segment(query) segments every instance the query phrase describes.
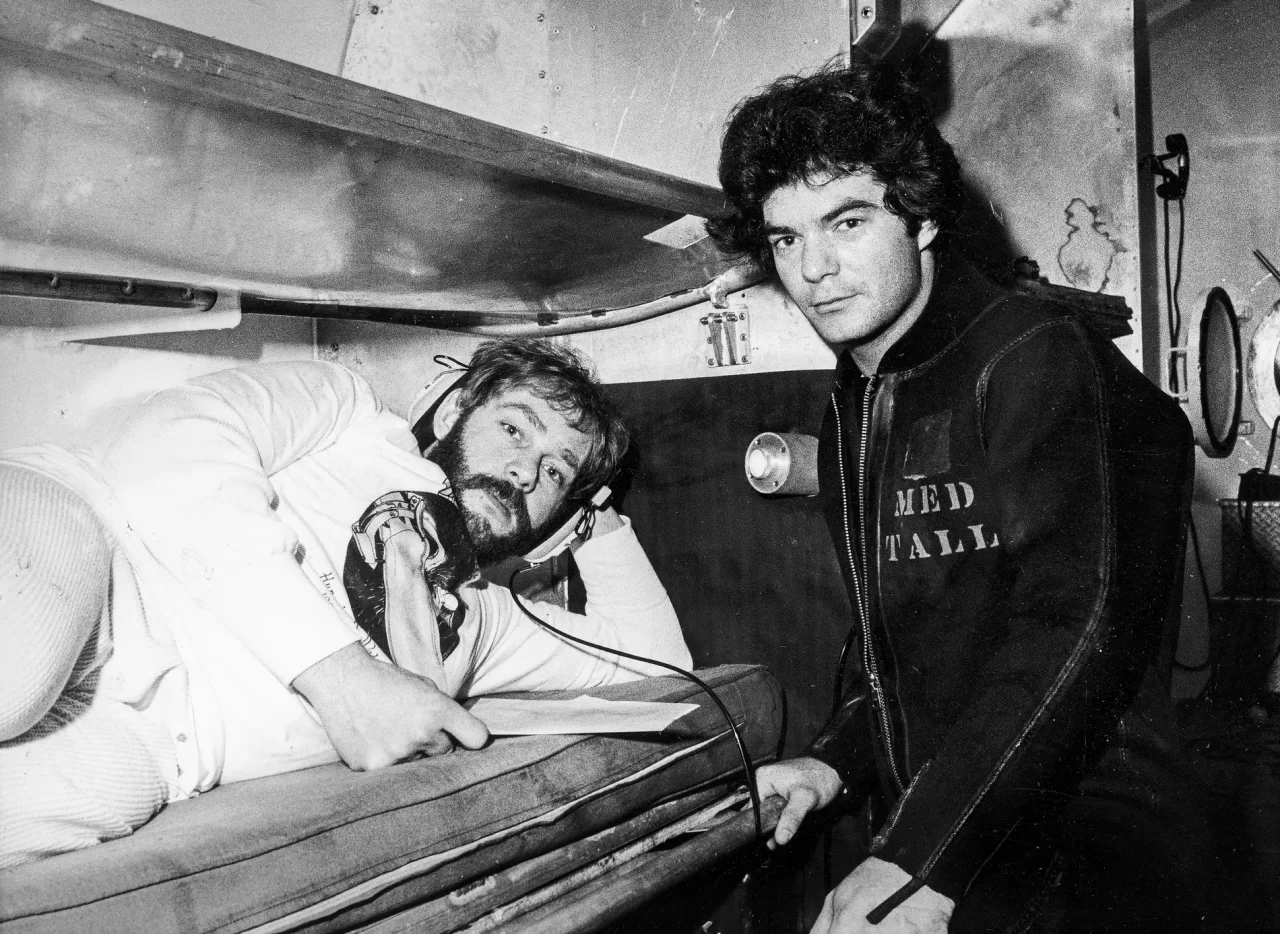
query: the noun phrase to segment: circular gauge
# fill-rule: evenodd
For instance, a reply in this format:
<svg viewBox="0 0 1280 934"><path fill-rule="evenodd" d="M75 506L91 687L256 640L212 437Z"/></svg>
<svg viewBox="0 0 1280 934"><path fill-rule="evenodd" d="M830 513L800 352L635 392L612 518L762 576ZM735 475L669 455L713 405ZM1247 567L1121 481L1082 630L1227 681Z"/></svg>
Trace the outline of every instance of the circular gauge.
<svg viewBox="0 0 1280 934"><path fill-rule="evenodd" d="M1197 442L1210 457L1225 457L1233 451L1239 426L1243 391L1243 378L1239 329L1236 314L1227 292L1218 286L1201 296L1199 321L1193 323L1188 335L1188 413ZM1274 372L1270 377L1272 386L1276 386ZM1274 351L1271 366L1274 371Z"/></svg>

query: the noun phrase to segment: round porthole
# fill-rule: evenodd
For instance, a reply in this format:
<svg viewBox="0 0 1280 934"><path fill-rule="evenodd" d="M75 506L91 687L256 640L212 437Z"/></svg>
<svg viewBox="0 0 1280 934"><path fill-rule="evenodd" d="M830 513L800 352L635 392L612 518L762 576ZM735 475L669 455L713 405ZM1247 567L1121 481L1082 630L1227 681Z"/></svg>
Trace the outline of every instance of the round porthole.
<svg viewBox="0 0 1280 934"><path fill-rule="evenodd" d="M1200 296L1197 305L1201 309L1198 320L1191 321L1187 341L1187 412L1198 444L1209 457L1225 457L1231 453L1235 444L1240 422L1243 388L1242 354L1237 316L1227 292L1216 286ZM1273 349L1270 376L1273 396L1277 390L1274 369L1275 354Z"/></svg>

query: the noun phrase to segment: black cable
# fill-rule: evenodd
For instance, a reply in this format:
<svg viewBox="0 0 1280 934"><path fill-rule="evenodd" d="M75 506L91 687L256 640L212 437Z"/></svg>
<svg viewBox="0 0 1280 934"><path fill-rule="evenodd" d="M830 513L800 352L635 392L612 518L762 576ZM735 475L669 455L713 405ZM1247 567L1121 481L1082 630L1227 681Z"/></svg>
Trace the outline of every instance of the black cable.
<svg viewBox="0 0 1280 934"><path fill-rule="evenodd" d="M1205 574L1197 530L1193 516L1191 516L1188 523L1191 543L1205 604L1206 621L1211 613L1211 595ZM1181 670L1191 673L1198 673L1206 670L1211 666L1213 655L1213 648L1212 627L1207 627L1208 635L1208 644L1203 662L1192 665L1181 662L1177 657L1175 645L1173 664Z"/></svg>
<svg viewBox="0 0 1280 934"><path fill-rule="evenodd" d="M1179 343L1181 327L1180 321L1175 321L1175 306L1172 294L1173 288L1173 277L1171 269L1170 232L1169 204L1168 200L1163 200L1163 245L1164 285L1166 308L1166 318L1171 350L1176 350ZM1171 357L1170 389L1179 394L1181 389Z"/></svg>
<svg viewBox="0 0 1280 934"><path fill-rule="evenodd" d="M1178 210L1179 228L1177 252L1175 266L1175 276L1172 293L1172 298L1175 316L1180 338L1183 325L1182 314L1180 304L1180 290L1183 272L1183 265L1185 238L1185 212L1184 201L1181 196L1178 200Z"/></svg>
<svg viewBox="0 0 1280 934"><path fill-rule="evenodd" d="M1183 197L1178 197L1179 230L1175 269L1170 288L1168 200L1164 202L1165 235L1164 240L1165 278L1167 307L1170 319L1171 346L1176 347L1181 338L1182 320L1179 295L1183 269L1185 234L1185 209ZM1189 533L1205 603L1206 625L1211 614L1211 596L1204 567L1194 513L1188 516ZM1173 662L1176 667L1187 672L1196 673L1210 669L1213 657L1213 635L1211 626L1205 625L1208 636L1205 658L1202 663L1191 665L1180 662L1176 656L1176 646ZM1188 387L1178 386L1177 392L1187 391ZM1275 437L1273 432L1272 440L1273 448Z"/></svg>
<svg viewBox="0 0 1280 934"><path fill-rule="evenodd" d="M838 661L833 690L831 717L838 713L843 696L843 690L847 660L857 633L857 626L852 626L844 640ZM824 891L830 891L832 887L832 832L830 827L823 832L823 875Z"/></svg>
<svg viewBox="0 0 1280 934"><path fill-rule="evenodd" d="M843 694L846 663L857 632L856 627L851 627L842 647L838 662L833 692L831 716L838 713Z"/></svg>
<svg viewBox="0 0 1280 934"><path fill-rule="evenodd" d="M1270 473L1274 458L1277 440L1277 427L1280 426L1280 417L1273 422L1269 444L1267 457L1263 469L1263 473Z"/></svg>
<svg viewBox="0 0 1280 934"><path fill-rule="evenodd" d="M1163 252L1167 324L1171 349L1177 349L1181 342L1183 322L1180 304L1180 290L1183 272L1185 237L1185 194L1177 198L1179 223L1176 259L1171 270L1169 198L1163 199ZM1211 596L1204 567L1194 515L1188 517L1188 528L1205 603L1206 621L1211 613ZM1194 665L1185 664L1177 659L1175 650L1173 662L1178 669L1194 673L1208 670L1213 662L1213 634L1211 626L1207 626L1208 644L1204 661ZM1170 389L1177 394L1187 391L1188 387L1182 386L1177 368L1170 356ZM1214 680L1212 674L1205 687ZM1273 431L1272 444L1274 449L1275 436Z"/></svg>
<svg viewBox="0 0 1280 934"><path fill-rule="evenodd" d="M760 801L753 768L731 714L712 688L692 673L669 663L637 655L618 649L600 645L572 635L546 622L528 609L518 595L514 586L516 578L521 572L532 569L532 564L514 569L508 581L508 589L518 608L540 627L560 637L577 644L647 664L655 665L669 670L691 681L705 692L714 702L724 717L735 741L742 763L745 781L752 805L757 839L764 836Z"/></svg>

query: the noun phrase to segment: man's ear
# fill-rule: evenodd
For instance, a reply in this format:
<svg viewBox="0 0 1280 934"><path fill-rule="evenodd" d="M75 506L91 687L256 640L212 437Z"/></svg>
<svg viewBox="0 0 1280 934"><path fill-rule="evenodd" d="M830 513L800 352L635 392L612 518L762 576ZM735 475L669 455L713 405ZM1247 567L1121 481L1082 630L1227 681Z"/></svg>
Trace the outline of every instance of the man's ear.
<svg viewBox="0 0 1280 934"><path fill-rule="evenodd" d="M938 227L936 222L931 220L921 222L919 230L916 236L918 248L918 250L922 252L932 245L938 235Z"/></svg>
<svg viewBox="0 0 1280 934"><path fill-rule="evenodd" d="M460 389L454 389L447 393L440 402L433 416L432 425L434 435L436 439L444 438L460 419L462 415L461 400L462 393Z"/></svg>

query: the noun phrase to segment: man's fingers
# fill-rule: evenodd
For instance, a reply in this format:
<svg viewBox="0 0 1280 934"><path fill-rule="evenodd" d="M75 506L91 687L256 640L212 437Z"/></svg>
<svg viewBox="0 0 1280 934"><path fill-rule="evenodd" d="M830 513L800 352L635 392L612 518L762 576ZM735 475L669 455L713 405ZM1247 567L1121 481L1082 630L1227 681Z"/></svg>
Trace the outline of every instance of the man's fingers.
<svg viewBox="0 0 1280 934"><path fill-rule="evenodd" d="M442 732L437 733L420 744L421 753L427 756L437 756L447 754L453 751L454 743L448 735Z"/></svg>
<svg viewBox="0 0 1280 934"><path fill-rule="evenodd" d="M778 845L784 845L792 838L801 825L804 819L813 808L818 799L817 794L808 788L802 787L793 790L775 828L774 839Z"/></svg>
<svg viewBox="0 0 1280 934"><path fill-rule="evenodd" d="M479 749L485 745L489 737L489 732L484 723L458 704L452 702L448 715L443 719L442 728L451 735L458 744L469 749Z"/></svg>
<svg viewBox="0 0 1280 934"><path fill-rule="evenodd" d="M833 900L833 895L829 892L826 896L824 902L823 907L809 934L829 934L834 917Z"/></svg>

